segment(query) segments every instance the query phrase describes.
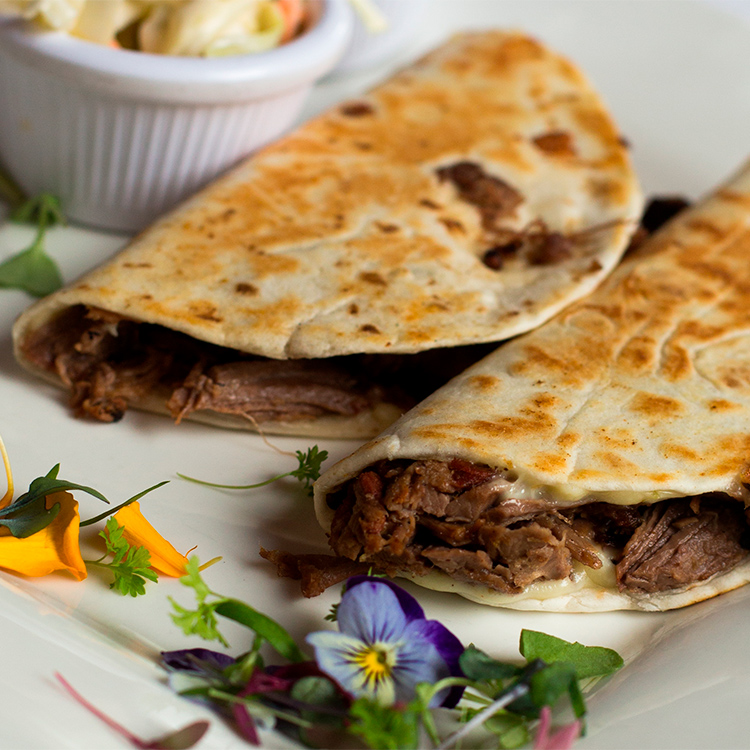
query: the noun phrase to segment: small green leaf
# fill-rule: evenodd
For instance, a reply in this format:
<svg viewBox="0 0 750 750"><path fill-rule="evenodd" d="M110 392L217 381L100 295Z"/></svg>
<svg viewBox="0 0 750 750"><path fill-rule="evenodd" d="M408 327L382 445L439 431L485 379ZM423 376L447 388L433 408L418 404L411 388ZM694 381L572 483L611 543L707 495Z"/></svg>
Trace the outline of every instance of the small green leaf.
<svg viewBox="0 0 750 750"><path fill-rule="evenodd" d="M10 219L20 222L37 224L37 235L30 246L0 263L0 287L20 289L40 298L55 291L61 287L63 282L60 272L55 262L46 252L44 244L47 229L51 226L65 222L58 199L52 195L43 193L27 201L13 212Z"/></svg>
<svg viewBox="0 0 750 750"><path fill-rule="evenodd" d="M15 512L0 518L0 526L4 526L9 529L12 535L17 538L27 538L46 528L58 514L61 508L60 503L55 503L51 508L47 509L45 496L40 496L34 501L26 504Z"/></svg>
<svg viewBox="0 0 750 750"><path fill-rule="evenodd" d="M70 490L77 490L86 492L108 503L108 499L92 488L77 484L64 480L58 480L59 463L50 470L46 476L37 478L32 481L28 491L20 496L11 504L0 510L0 525L8 528L13 536L20 538L29 537L47 527L57 515L60 509L59 502L49 509L46 508L46 498L53 493Z"/></svg>
<svg viewBox="0 0 750 750"><path fill-rule="evenodd" d="M308 676L300 679L295 682L290 692L290 697L309 707L301 709L301 717L305 720L318 725L341 726L341 716L334 713L327 713L319 709L333 709L342 713L346 708L346 702L334 684L327 678L316 676Z"/></svg>
<svg viewBox="0 0 750 750"><path fill-rule="evenodd" d="M43 297L57 290L63 285L63 280L57 264L44 250L38 238L29 248L23 250L0 263L0 287L21 290L35 297Z"/></svg>
<svg viewBox="0 0 750 750"><path fill-rule="evenodd" d="M307 704L323 706L330 705L339 694L337 689L331 681L323 677L315 676L308 676L297 680L292 687L290 694L294 699Z"/></svg>
<svg viewBox="0 0 750 750"><path fill-rule="evenodd" d="M339 603L334 603L331 607L327 615L325 615L324 620L331 622L337 622L338 616L338 611Z"/></svg>
<svg viewBox="0 0 750 750"><path fill-rule="evenodd" d="M418 714L409 706L402 709L394 707L383 706L365 696L353 702L349 712L351 723L348 729L350 733L360 737L369 748L387 750L416 750L419 741L418 722Z"/></svg>
<svg viewBox="0 0 750 750"><path fill-rule="evenodd" d="M231 599L223 599L215 608L216 613L247 627L263 638L281 655L290 661L295 662L307 661L307 657L302 652L286 629L272 619L239 600Z"/></svg>
<svg viewBox="0 0 750 750"><path fill-rule="evenodd" d="M109 504L109 500L95 489L64 480L58 480L57 476L60 464L56 464L46 476L37 478L32 481L27 492L17 498L15 502L0 511L0 519L6 516L11 516L24 507L33 503L38 503L39 498L44 498L56 492L65 491L83 491Z"/></svg>
<svg viewBox="0 0 750 750"><path fill-rule="evenodd" d="M36 224L45 229L60 224L67 224L66 219L62 211L59 199L50 193L42 193L27 200L12 212L10 217L13 222Z"/></svg>
<svg viewBox="0 0 750 750"><path fill-rule="evenodd" d="M571 686L576 680L575 666L567 663L557 662L535 673L530 679L530 697L538 709L547 706L552 707L563 695L569 692Z"/></svg>
<svg viewBox="0 0 750 750"><path fill-rule="evenodd" d="M536 631L522 630L520 640L520 652L529 661L539 658L549 664L557 662L566 662L572 665L575 669L578 679L607 675L619 670L623 665L622 657L614 650L596 646L586 646L577 642L573 643Z"/></svg>
<svg viewBox="0 0 750 750"><path fill-rule="evenodd" d="M99 534L105 541L108 553L113 556L113 560L107 564L101 561L86 561L90 564L109 569L115 577L109 587L124 595L129 595L134 597L145 594L145 583L147 579L155 583L158 579L157 575L150 567L150 554L146 548L131 546L124 537L124 528L114 518L110 518L107 522L105 530Z"/></svg>
<svg viewBox="0 0 750 750"><path fill-rule="evenodd" d="M521 673L521 669L514 665L501 662L491 657L471 644L464 650L459 659L459 664L464 675L471 680L505 680L517 677Z"/></svg>
<svg viewBox="0 0 750 750"><path fill-rule="evenodd" d="M187 574L179 579L183 585L193 588L197 602L197 610L189 610L181 606L173 599L169 597L170 602L175 611L171 615L172 620L187 635L197 635L205 640L216 640L226 647L228 643L218 629L218 625L215 615L215 610L225 599L220 597L214 602L205 602L210 595L216 596L209 588L201 578L199 559L195 556L191 556L186 565Z"/></svg>
<svg viewBox="0 0 750 750"><path fill-rule="evenodd" d="M328 457L328 453L326 450L320 451L317 445L313 445L305 454L300 451L296 451L296 455L299 462L298 468L288 474L302 482L305 489L309 495L312 495L312 484L320 477L322 464Z"/></svg>
<svg viewBox="0 0 750 750"><path fill-rule="evenodd" d="M530 739L527 721L524 717L509 713L501 712L489 718L483 725L486 729L496 735L498 739L498 746L504 750L513 750L527 744Z"/></svg>

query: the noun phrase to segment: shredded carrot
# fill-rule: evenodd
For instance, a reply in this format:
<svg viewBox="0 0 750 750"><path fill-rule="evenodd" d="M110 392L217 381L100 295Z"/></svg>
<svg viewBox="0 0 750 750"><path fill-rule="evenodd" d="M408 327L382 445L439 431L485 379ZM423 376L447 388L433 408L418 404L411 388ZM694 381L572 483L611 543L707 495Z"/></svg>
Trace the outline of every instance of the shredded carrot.
<svg viewBox="0 0 750 750"><path fill-rule="evenodd" d="M303 0L278 0L278 6L284 18L284 30L281 39L282 44L295 36L305 16L305 9Z"/></svg>

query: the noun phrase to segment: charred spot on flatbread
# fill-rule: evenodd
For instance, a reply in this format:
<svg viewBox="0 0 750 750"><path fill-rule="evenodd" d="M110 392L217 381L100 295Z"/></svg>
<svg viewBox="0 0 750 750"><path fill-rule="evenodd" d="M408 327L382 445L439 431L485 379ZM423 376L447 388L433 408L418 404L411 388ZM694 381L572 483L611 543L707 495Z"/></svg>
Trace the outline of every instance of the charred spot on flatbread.
<svg viewBox="0 0 750 750"><path fill-rule="evenodd" d="M439 181L452 183L457 190L460 199L476 207L481 215L482 224L487 231L497 228L499 219L513 212L524 200L523 196L513 187L498 177L488 174L481 165L470 161L463 161L441 167L436 171Z"/></svg>

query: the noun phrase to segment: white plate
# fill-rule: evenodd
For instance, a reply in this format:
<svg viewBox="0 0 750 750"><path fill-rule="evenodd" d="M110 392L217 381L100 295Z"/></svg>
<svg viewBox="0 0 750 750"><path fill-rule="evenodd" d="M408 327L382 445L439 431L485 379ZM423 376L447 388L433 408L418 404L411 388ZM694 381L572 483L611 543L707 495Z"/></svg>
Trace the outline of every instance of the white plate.
<svg viewBox="0 0 750 750"><path fill-rule="evenodd" d="M277 453L256 436L188 424L175 427L167 419L131 412L116 426L72 420L60 392L22 373L11 355L10 330L14 317L30 302L22 293L3 290L0 319L0 429L9 450L19 491L59 461L63 477L96 487L117 502L162 479L174 480L141 502L146 516L183 552L197 543L201 560L223 554L224 560L204 573L207 581L218 592L244 599L287 625L296 637L328 625L321 619L338 598L338 587L313 600L301 599L295 582L283 580L258 555L259 545L303 552L325 550L325 537L316 526L310 504L292 481L249 492L217 491L179 481L176 471L227 483L248 483L294 467L294 461ZM501 26L527 29L576 60L587 71L611 107L630 143L646 192L698 196L733 171L747 155L750 114L750 26L696 2L501 2L497 0L431 0L433 9L410 54L428 48L457 28ZM121 598L94 571L83 585L62 575L28 581L0 573L0 642L2 646L0 747L117 748L129 746L67 697L52 681L56 670L109 714L141 736L151 738L211 713L171 694L155 661L158 650L210 644L185 636L170 622L168 594L191 604L190 592L169 578L150 586L147 597ZM548 615L491 610L455 597L410 587L431 617L440 619L463 639L502 657L514 657L521 627L543 630L572 640L615 647L628 659L626 668L591 697L590 736L581 742L581 748L747 747L745 708L750 697L750 652L744 638L749 589L671 614ZM122 245L122 238L69 229L54 231L49 244L69 280ZM307 110L307 116L373 82L375 73L319 86ZM200 747L228 748L245 746L218 718ZM0 255L10 254L32 238L29 231L7 226L0 230ZM335 460L352 451L352 442L320 441ZM234 654L250 645L244 630L227 626ZM285 450L304 449L312 441L276 438L273 442ZM102 510L96 500L80 495L83 518ZM281 738L268 736L267 746L281 745Z"/></svg>

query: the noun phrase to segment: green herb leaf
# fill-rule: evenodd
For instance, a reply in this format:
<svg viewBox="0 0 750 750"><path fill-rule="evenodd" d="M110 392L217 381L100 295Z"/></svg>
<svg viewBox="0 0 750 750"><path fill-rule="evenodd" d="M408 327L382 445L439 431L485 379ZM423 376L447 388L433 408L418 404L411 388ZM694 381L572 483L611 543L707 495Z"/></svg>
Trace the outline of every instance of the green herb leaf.
<svg viewBox="0 0 750 750"><path fill-rule="evenodd" d="M37 227L36 237L30 246L0 263L0 287L21 289L34 296L42 297L60 288L63 282L60 272L55 262L46 252L44 242L47 230L51 226L65 222L58 199L52 195L43 193L20 206L11 216L11 220L28 223L35 223Z"/></svg>
<svg viewBox="0 0 750 750"><path fill-rule="evenodd" d="M351 723L348 729L350 733L360 737L369 748L387 750L414 750L418 747L419 731L418 712L410 705L402 709L394 707L383 706L365 696L353 702L349 712Z"/></svg>
<svg viewBox="0 0 750 750"><path fill-rule="evenodd" d="M12 511L13 505L6 507L3 511L3 517L0 517L0 525L7 527L15 538L27 538L47 527L58 514L61 508L60 503L55 503L51 508L47 509L45 496L39 496L15 511Z"/></svg>
<svg viewBox="0 0 750 750"><path fill-rule="evenodd" d="M530 734L528 728L526 719L521 716L505 712L501 712L489 718L483 725L487 731L491 732L497 736L498 742L498 747L504 750L513 750L527 744L530 740Z"/></svg>
<svg viewBox="0 0 750 750"><path fill-rule="evenodd" d="M197 635L205 640L216 640L226 647L228 643L219 630L214 610L226 599L220 598L214 602L207 602L206 599L211 595L216 596L202 580L199 568L199 559L195 556L191 556L186 565L187 574L179 579L183 585L193 588L197 602L197 610L189 610L181 606L169 596L169 600L176 611L170 615L174 623L183 630L186 635Z"/></svg>
<svg viewBox="0 0 750 750"><path fill-rule="evenodd" d="M331 607L329 613L325 615L324 620L331 622L336 622L338 618L338 613L339 603L334 603Z"/></svg>
<svg viewBox="0 0 750 750"><path fill-rule="evenodd" d="M0 263L0 287L11 289L19 289L35 297L43 297L59 289L63 285L63 280L57 264L46 252L42 243L42 236L38 235L32 245Z"/></svg>
<svg viewBox="0 0 750 750"><path fill-rule="evenodd" d="M522 630L520 640L520 652L529 661L539 658L549 664L560 662L566 662L574 666L578 679L607 675L619 670L623 665L622 657L614 650L602 647L592 646L586 646L577 642L573 643L536 631Z"/></svg>
<svg viewBox="0 0 750 750"><path fill-rule="evenodd" d="M521 673L521 669L514 665L501 662L491 657L471 644L464 650L459 659L459 664L464 675L471 680L505 680L517 677Z"/></svg>
<svg viewBox="0 0 750 750"><path fill-rule="evenodd" d="M0 525L8 528L14 537L23 538L33 535L50 524L60 510L59 504L55 504L50 510L46 509L46 499L49 495L63 491L83 491L109 504L109 500L95 489L64 480L57 480L60 464L56 464L46 476L34 479L31 483L28 491L20 496L11 504L0 510Z"/></svg>
<svg viewBox="0 0 750 750"><path fill-rule="evenodd" d="M571 686L576 680L576 671L573 665L561 661L548 666L532 675L530 682L530 697L537 708L548 706L552 707L563 695L569 692Z"/></svg>
<svg viewBox="0 0 750 750"><path fill-rule="evenodd" d="M150 554L146 548L131 546L124 537L124 528L114 518L110 518L107 522L105 530L99 534L105 541L108 553L113 556L112 562L106 563L99 561L87 561L88 563L107 568L113 573L114 579L109 587L124 595L135 596L146 594L145 587L146 579L154 582L158 580L157 574L150 568Z"/></svg>
<svg viewBox="0 0 750 750"><path fill-rule="evenodd" d="M13 222L36 224L45 229L57 225L63 225L67 223L66 218L62 211L59 199L50 193L42 193L29 199L13 211L10 218Z"/></svg>
<svg viewBox="0 0 750 750"><path fill-rule="evenodd" d="M313 495L312 484L320 477L322 464L328 457L328 453L326 450L320 451L317 445L313 445L305 454L298 450L296 454L299 464L298 468L289 474L303 483L304 488L309 495Z"/></svg>
<svg viewBox="0 0 750 750"><path fill-rule="evenodd" d="M334 712L344 712L347 704L334 684L327 678L316 676L307 676L297 680L292 687L290 694L291 698L309 707L301 709L301 715L303 719L318 725L341 726L342 722L341 716L334 713L315 709L334 709Z"/></svg>
<svg viewBox="0 0 750 750"><path fill-rule="evenodd" d="M224 599L214 608L216 613L247 627L267 641L278 653L290 661L295 662L307 661L307 657L303 654L289 633L280 625L272 619L239 600L231 599Z"/></svg>

